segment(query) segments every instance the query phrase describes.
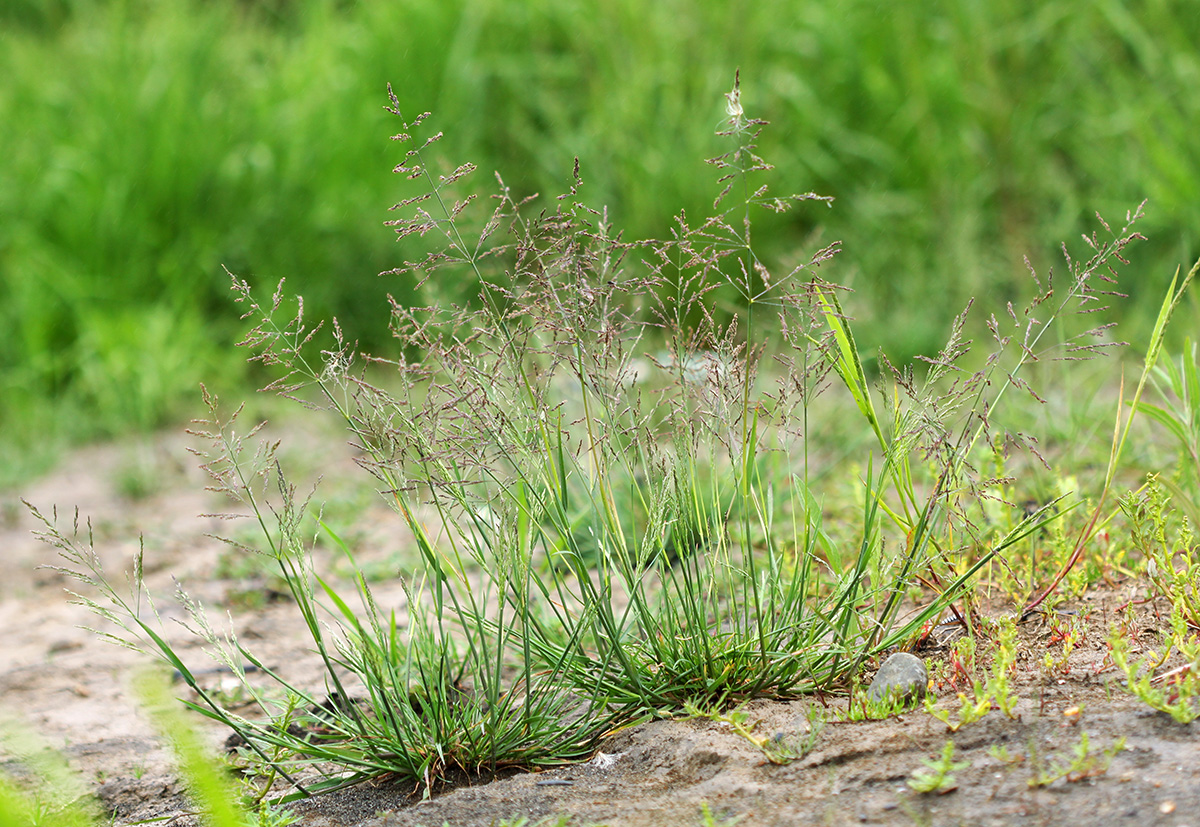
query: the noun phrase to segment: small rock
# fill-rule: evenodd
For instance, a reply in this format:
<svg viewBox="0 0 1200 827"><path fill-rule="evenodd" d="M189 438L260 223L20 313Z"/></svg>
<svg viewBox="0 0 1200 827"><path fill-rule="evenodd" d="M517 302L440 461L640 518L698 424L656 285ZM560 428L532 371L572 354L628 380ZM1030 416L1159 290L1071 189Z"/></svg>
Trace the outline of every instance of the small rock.
<svg viewBox="0 0 1200 827"><path fill-rule="evenodd" d="M928 673L925 665L921 659L909 653L895 653L888 658L879 669L868 689L868 696L871 701L877 703L889 698L901 700L905 702L918 701L924 697L928 682Z"/></svg>

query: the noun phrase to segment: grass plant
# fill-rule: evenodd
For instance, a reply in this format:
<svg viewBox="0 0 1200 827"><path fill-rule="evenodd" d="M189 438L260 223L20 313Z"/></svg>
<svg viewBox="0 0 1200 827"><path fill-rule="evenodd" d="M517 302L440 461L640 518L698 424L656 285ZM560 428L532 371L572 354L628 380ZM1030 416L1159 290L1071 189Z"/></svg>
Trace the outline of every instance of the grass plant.
<svg viewBox="0 0 1200 827"><path fill-rule="evenodd" d="M517 682L499 684L506 639L486 628L481 639L456 640L447 633L440 613L429 612L418 590L411 594L406 624L380 612L363 577L355 581L365 619L315 573L298 531L305 509L282 478L268 478L281 487L274 502L261 499L253 484L273 467L270 449L255 456L257 473L243 478L242 438L227 428L208 434L223 452L206 465L228 493L250 504L260 521L272 517L273 525L263 524L265 551L277 563L326 670L325 694L293 685L240 644L232 630L222 636L213 629L202 607L181 591L177 596L189 612L193 631L210 645L210 653L232 672L267 718L254 723L229 710L218 695L206 689L165 638L150 596L143 588L140 552L125 596L104 578L89 529L83 531L77 517L69 531L58 528L56 515L44 519L47 540L58 546L68 565L62 570L102 596L103 603L81 595L80 600L118 628L104 637L162 659L199 698L187 706L230 727L242 737L242 758L254 774L288 781L300 796L337 789L389 773L421 785L427 792L454 772L494 773L512 765L529 766L585 758L614 721L594 700L568 698L554 690L553 675L533 674L532 663ZM316 595L327 597L337 631L327 632ZM248 665L269 677L275 691L267 692L247 677Z"/></svg>
<svg viewBox="0 0 1200 827"><path fill-rule="evenodd" d="M1190 337L1185 340L1176 362L1168 356L1155 368L1151 378L1152 386L1161 404L1143 403L1144 413L1175 438L1179 448L1179 462L1173 473L1159 476L1160 484L1167 487L1176 506L1184 512L1193 526L1200 523L1200 362L1197 358L1197 346Z"/></svg>
<svg viewBox="0 0 1200 827"><path fill-rule="evenodd" d="M720 134L729 149L711 161L719 176L709 218L678 214L665 241L626 242L603 210L588 206L578 162L569 191L542 208L500 183L491 211L480 211L470 184L473 164L445 165L424 114L408 121L394 92L389 102L408 152L394 170L413 183L388 224L420 255L392 271L416 287L453 281L479 285L470 301L419 306L391 299L392 355L361 353L340 323L314 324L281 284L268 302L237 276L232 288L253 326L241 345L274 379L266 389L338 417L421 555L402 612L384 611L335 527L316 521L354 575L352 597L316 572L304 526L312 510L286 474L274 444L223 415L213 394L196 429L205 470L261 532L253 549L279 569L324 666L324 688L301 687L269 668L231 633L216 634L198 604L181 594L195 631L246 686L266 717L249 721L205 692L153 621L138 559L126 597L100 569L89 532L45 518L45 534L89 593L80 599L117 625L116 639L164 659L198 695L191 707L233 728L244 740L243 759L307 796L387 774L426 792L451 779L581 759L612 729L645 718L844 688L868 660L914 636L966 593L978 571L1057 519L1057 499L996 531L986 520L988 505L1012 481L989 474L994 447L1031 448L1030 440L1002 426L1009 400L1032 391L1022 371L1043 358L1086 359L1114 348L1106 323L1077 325L1075 317L1105 308L1140 208L1118 229L1090 235L1087 260L1068 258L1065 279L1031 270L1037 293L1027 306L987 317L992 347L977 371L966 367L968 310L957 317L945 346L918 369L882 358L880 387L870 381L840 285L821 277L840 245L823 245L779 266L764 254L753 231L757 220L825 200L811 192L784 198L770 196L758 143L766 123L746 116L736 76ZM811 415L836 387L871 437L853 464L857 531L845 548L824 531ZM1156 355L1178 294L1173 284L1150 347ZM988 685L990 697L1006 697L1004 666Z"/></svg>

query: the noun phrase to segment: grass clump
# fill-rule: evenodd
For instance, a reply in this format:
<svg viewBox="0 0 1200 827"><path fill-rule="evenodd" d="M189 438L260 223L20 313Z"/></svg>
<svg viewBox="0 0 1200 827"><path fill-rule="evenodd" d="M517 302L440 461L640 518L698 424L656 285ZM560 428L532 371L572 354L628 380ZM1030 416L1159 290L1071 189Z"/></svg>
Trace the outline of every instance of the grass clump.
<svg viewBox="0 0 1200 827"><path fill-rule="evenodd" d="M468 164L440 171L423 116L406 121L394 93L388 110L404 124L396 138L410 147L396 171L421 187L397 203L390 227L424 254L396 270L420 284L466 279L479 294L462 305L391 303L392 356L360 353L339 323L311 325L300 302L288 313L283 284L266 303L236 276L232 286L253 326L241 344L276 378L267 389L341 418L366 469L404 523L421 558L399 612L382 608L335 528L318 522L354 575L353 597L316 572L303 526L310 509L281 468L274 443L258 443L206 393L209 414L194 432L208 444L200 453L217 489L237 500L262 533L254 548L278 568L308 630L326 677L322 692L292 684L229 634L217 635L198 604L182 595L194 628L245 684L267 716L255 722L233 713L203 689L144 612L139 560L128 598L111 587L78 523L68 533L48 519L46 537L63 551L70 572L103 597L84 601L121 627L120 641L156 652L199 694L192 707L238 731L243 759L310 795L387 774L426 792L449 780L583 758L613 729L645 717L725 710L753 697L786 698L845 687L866 661L913 636L964 594L980 569L1056 518L1054 501L997 531L985 521L987 502L1012 481L982 472L997 445L1028 448L1030 441L1000 427L1009 397L1031 389L1020 372L1030 362L1051 354L1082 360L1113 347L1102 323L1053 342L1047 334L1076 311L1093 312L1114 295L1112 268L1137 235L1128 226L1089 237L1091 258L1069 261L1065 286L1034 274L1038 294L1029 307L988 317L993 351L972 371L964 310L943 349L917 369L883 361L884 395L871 385L844 305L845 289L818 274L838 251L837 243L806 253L790 266L769 265L752 232L756 218L822 199L811 192L778 199L759 180L770 168L756 148L764 123L746 116L736 78L720 134L731 149L711 161L720 174L711 217L698 221L680 213L666 241L628 242L614 231L605 212L586 205L578 163L568 192L540 211L501 183L492 210L477 218ZM853 472L858 530L841 546L823 529L820 447L815 428L819 399L858 418L869 437ZM246 680L245 662L268 678L270 692ZM1000 674L987 689L1003 706L1008 694Z"/></svg>

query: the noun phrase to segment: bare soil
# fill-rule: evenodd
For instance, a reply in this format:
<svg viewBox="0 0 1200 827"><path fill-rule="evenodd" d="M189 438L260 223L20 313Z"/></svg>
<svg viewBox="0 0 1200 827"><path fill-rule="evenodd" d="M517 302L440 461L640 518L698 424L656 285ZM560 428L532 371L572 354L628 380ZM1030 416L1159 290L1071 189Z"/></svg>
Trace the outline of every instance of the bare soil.
<svg viewBox="0 0 1200 827"><path fill-rule="evenodd" d="M645 825L702 825L706 806L714 824L764 825L847 824L1009 825L1070 824L1200 825L1200 724L1180 725L1125 694L1110 665L1105 639L1117 606L1145 596L1139 582L1106 583L1073 606L1087 633L1063 668L1048 672L1041 663L1046 653L1061 654L1053 624L1041 615L1021 624L1015 691L1020 698L1015 720L996 711L954 733L921 709L880 721L842 722L846 699L825 698L829 718L810 753L783 766L769 762L763 751L725 725L704 719L655 721L612 734L589 763L462 786L419 801L408 788L384 781L293 806L306 827L470 826L567 813L578 824ZM20 715L86 778L118 825L185 814L189 808L164 747L139 712L126 683L131 670L146 658L104 642L79 626L97 626L97 618L66 599L67 578L42 566L56 562L54 551L29 535L36 524L16 498L23 496L48 514L55 504L65 526L76 506L93 520L97 550L113 576L130 567L141 533L145 534L146 572L171 637L193 669L204 669L206 654L187 631L168 620L183 617L172 596L176 579L220 617L228 607L241 640L298 680L320 680L300 621L286 601L247 608L243 596L257 584L215 577L224 546L205 535L229 531L229 524L198 515L226 507L208 492L182 437L168 436L148 444L96 446L73 455L53 474L0 501L0 544L5 568L0 583L0 707ZM759 734L803 735L812 701L755 702L745 709ZM926 759L937 758L948 739L969 766L954 773L956 785L944 794L918 794L905 783ZM1042 787L1029 782L1054 763L1069 763L1085 732L1095 756L1123 736L1126 744L1104 772L1073 773ZM366 509L359 517L355 541L386 566L401 531L383 506ZM917 652L930 664L940 705L957 706L946 643ZM1162 622L1149 603L1140 609L1134 648L1156 645ZM137 466L151 483L149 495L135 500L118 492ZM350 457L340 457L323 470L335 478L350 471ZM403 598L384 581L376 584L381 605ZM206 729L216 751L228 732ZM19 776L20 766L8 759L2 768Z"/></svg>

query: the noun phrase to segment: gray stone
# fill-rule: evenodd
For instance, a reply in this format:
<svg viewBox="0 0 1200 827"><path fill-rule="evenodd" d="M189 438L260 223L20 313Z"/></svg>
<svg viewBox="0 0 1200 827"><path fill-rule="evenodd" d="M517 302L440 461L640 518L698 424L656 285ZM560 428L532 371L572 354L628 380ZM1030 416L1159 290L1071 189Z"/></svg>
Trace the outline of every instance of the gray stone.
<svg viewBox="0 0 1200 827"><path fill-rule="evenodd" d="M921 700L926 692L928 681L927 668L921 659L911 654L900 652L890 656L879 669L868 689L868 696L871 701L877 703L888 699L901 700L907 703Z"/></svg>

